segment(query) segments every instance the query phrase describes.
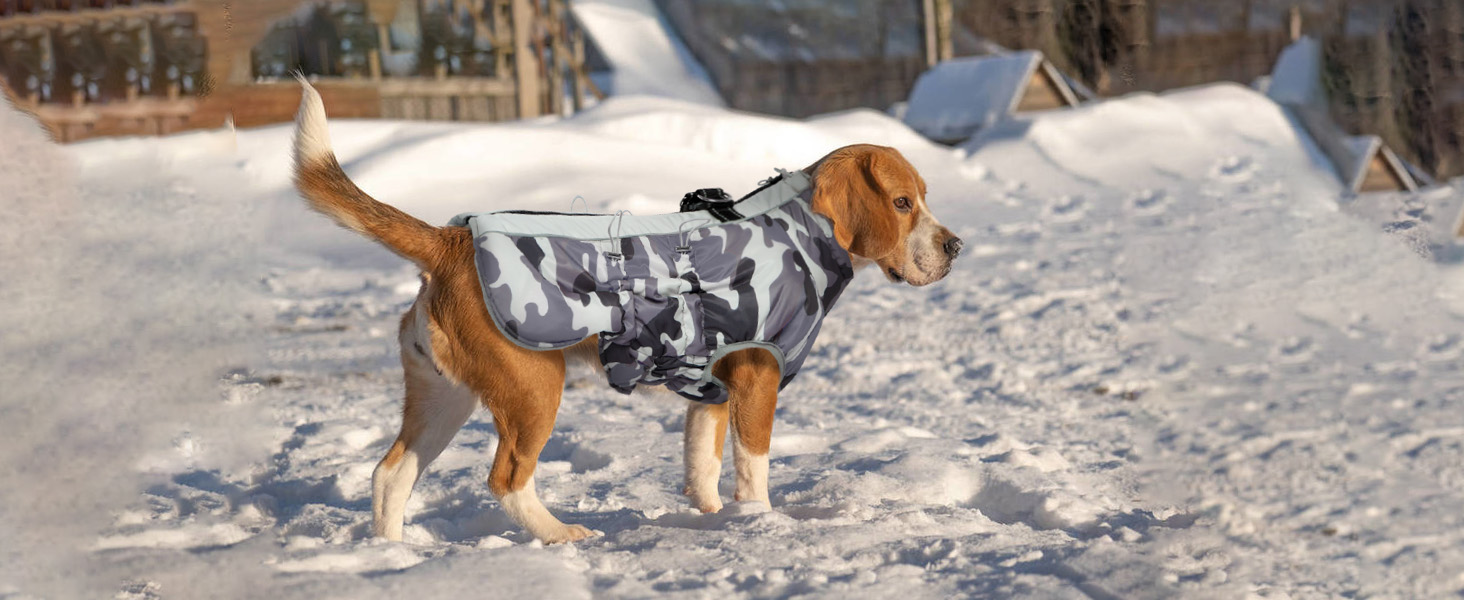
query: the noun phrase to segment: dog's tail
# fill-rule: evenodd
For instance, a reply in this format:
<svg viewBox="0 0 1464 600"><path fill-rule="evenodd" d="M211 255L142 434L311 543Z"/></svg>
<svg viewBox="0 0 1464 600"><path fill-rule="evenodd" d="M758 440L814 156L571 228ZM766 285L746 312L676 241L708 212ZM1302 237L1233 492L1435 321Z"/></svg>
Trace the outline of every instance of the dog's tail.
<svg viewBox="0 0 1464 600"><path fill-rule="evenodd" d="M431 271L441 252L443 231L369 196L354 184L340 166L330 145L325 109L320 94L301 76L303 95L296 121L294 144L295 186L313 209L330 217L338 224L379 242L397 254L415 263L424 270Z"/></svg>

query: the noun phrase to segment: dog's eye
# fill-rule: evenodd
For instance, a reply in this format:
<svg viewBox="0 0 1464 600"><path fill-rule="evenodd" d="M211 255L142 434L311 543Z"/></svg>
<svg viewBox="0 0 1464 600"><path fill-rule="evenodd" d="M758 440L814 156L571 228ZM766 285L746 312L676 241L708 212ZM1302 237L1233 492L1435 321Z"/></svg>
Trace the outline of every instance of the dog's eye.
<svg viewBox="0 0 1464 600"><path fill-rule="evenodd" d="M894 200L894 204L896 208L903 212L907 212L911 210L911 201L906 197L899 197Z"/></svg>

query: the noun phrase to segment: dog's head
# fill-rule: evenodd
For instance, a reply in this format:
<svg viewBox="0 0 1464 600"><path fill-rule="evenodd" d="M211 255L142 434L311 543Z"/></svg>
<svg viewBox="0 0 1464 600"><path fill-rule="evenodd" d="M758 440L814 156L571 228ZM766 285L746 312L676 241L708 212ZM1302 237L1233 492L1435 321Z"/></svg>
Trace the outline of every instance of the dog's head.
<svg viewBox="0 0 1464 600"><path fill-rule="evenodd" d="M831 219L837 242L855 257L876 264L891 281L923 286L946 277L963 243L930 213L925 202L926 184L917 171L896 149L860 143L835 150L811 167L814 184L813 210Z"/></svg>

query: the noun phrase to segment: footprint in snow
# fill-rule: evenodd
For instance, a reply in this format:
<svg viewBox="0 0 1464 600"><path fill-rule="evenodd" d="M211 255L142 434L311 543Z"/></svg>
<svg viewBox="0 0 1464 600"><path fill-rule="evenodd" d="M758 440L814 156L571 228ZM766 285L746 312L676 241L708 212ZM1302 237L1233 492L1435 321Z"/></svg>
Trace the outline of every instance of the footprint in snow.
<svg viewBox="0 0 1464 600"><path fill-rule="evenodd" d="M1419 358L1426 361L1435 362L1450 361L1458 359L1464 352L1464 338L1457 334L1441 334L1431 338L1424 343L1418 353Z"/></svg>
<svg viewBox="0 0 1464 600"><path fill-rule="evenodd" d="M1101 498L1086 498L1063 489L1044 489L1048 482L1039 478L1026 477L1023 473L1015 472L1009 477L989 473L981 483L979 490L963 506L976 509L993 521L1004 524L1023 524L1035 530L1061 530L1083 532L1094 530L1108 511L1102 505L1107 503Z"/></svg>
<svg viewBox="0 0 1464 600"><path fill-rule="evenodd" d="M1159 374L1169 378L1175 378L1175 379L1187 377L1193 369L1191 360L1186 356L1168 356L1159 362L1156 369Z"/></svg>
<svg viewBox="0 0 1464 600"><path fill-rule="evenodd" d="M1288 364L1298 364L1308 362L1315 358L1316 350L1316 345L1310 338L1302 337L1290 337L1283 340L1272 349L1271 356L1276 362Z"/></svg>
<svg viewBox="0 0 1464 600"><path fill-rule="evenodd" d="M1065 195L1048 205L1044 212L1053 222L1072 222L1080 220L1086 215L1088 206L1086 200L1080 196L1071 196Z"/></svg>
<svg viewBox="0 0 1464 600"><path fill-rule="evenodd" d="M1211 168L1210 175L1212 179L1233 182L1238 182L1250 179L1256 170L1255 162L1250 157L1232 156L1221 160Z"/></svg>
<svg viewBox="0 0 1464 600"><path fill-rule="evenodd" d="M156 582L143 580L141 581L125 581L122 586L114 598L118 600L158 600L162 597L161 592L162 586Z"/></svg>
<svg viewBox="0 0 1464 600"><path fill-rule="evenodd" d="M1129 204L1134 213L1141 216L1151 216L1165 213L1170 207L1173 201L1165 190L1143 190L1130 199Z"/></svg>

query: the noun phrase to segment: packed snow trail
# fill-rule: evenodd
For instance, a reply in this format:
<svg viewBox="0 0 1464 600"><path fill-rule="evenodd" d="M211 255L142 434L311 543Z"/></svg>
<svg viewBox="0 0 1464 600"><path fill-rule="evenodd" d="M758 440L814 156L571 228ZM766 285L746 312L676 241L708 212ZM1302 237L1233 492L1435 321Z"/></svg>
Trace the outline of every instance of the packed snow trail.
<svg viewBox="0 0 1464 600"><path fill-rule="evenodd" d="M192 425L171 444L146 445L132 500L112 503L110 526L64 538L88 553L88 586L126 598L208 595L295 597L433 597L491 587L545 597L1097 597L1432 597L1460 590L1464 422L1457 274L1422 259L1401 239L1336 209L1337 189L1271 102L1241 87L1217 86L1163 96L1142 95L1038 118L958 151L931 145L884 115L860 110L797 123L654 99L614 99L570 120L486 126L333 121L332 134L345 169L372 195L434 222L463 211L514 208L566 210L578 194L596 211L666 212L687 190L715 185L741 195L777 167L800 168L839 144L871 141L899 146L928 179L930 208L968 244L950 277L925 289L893 285L874 272L861 273L842 297L798 379L781 395L772 453L772 512L739 502L702 516L680 494L682 401L666 393L615 394L592 368L571 369L556 431L541 459L539 490L558 517L605 532L580 544L543 548L515 529L485 490L495 435L486 411L472 419L416 487L403 545L369 539L371 471L396 433L401 393L395 321L416 294L417 274L396 257L306 212L288 185L288 126L240 132L237 158L196 151L204 137L93 142L68 149L101 186L132 186L126 174L100 169L123 155L150 154L166 175L139 171L135 180L194 181L221 205L257 205L270 215L267 240L245 278L270 306L248 334L264 348L225 376L220 399L196 398L192 411L266 412L268 421ZM168 206L175 193L162 186L128 199L141 206ZM26 577L9 588L23 594L53 589L44 577ZM34 545L50 539L35 525L18 529ZM731 500L731 466L724 467L723 495ZM230 440L265 439L255 452Z"/></svg>

